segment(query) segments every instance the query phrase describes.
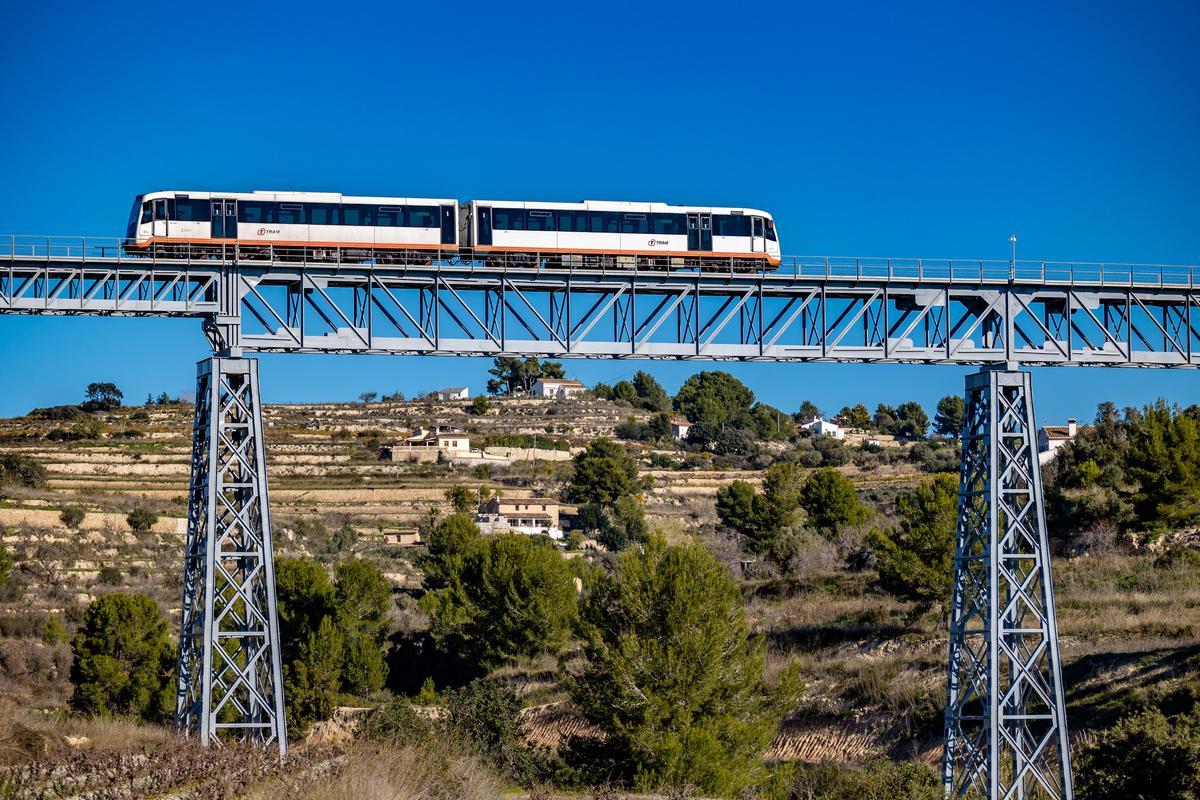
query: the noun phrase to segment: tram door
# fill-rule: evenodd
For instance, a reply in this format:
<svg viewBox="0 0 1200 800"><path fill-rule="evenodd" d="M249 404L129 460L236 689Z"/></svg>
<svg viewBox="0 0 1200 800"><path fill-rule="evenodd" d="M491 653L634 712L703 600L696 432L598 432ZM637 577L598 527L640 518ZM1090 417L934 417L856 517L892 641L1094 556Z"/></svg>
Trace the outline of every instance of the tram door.
<svg viewBox="0 0 1200 800"><path fill-rule="evenodd" d="M477 230L475 244L481 246L492 246L492 219L490 207L476 206L477 218Z"/></svg>
<svg viewBox="0 0 1200 800"><path fill-rule="evenodd" d="M454 245L456 241L457 228L455 211L457 206L441 206L441 244L446 245Z"/></svg>
<svg viewBox="0 0 1200 800"><path fill-rule="evenodd" d="M167 198L157 199L153 201L152 229L151 234L154 237L160 237L164 238L168 236Z"/></svg>
<svg viewBox="0 0 1200 800"><path fill-rule="evenodd" d="M212 199L211 204L212 230L212 239L236 239L238 234L237 227L237 220L236 201L231 199Z"/></svg>
<svg viewBox="0 0 1200 800"><path fill-rule="evenodd" d="M711 214L688 214L688 251L700 251L711 252L713 248L712 243L712 225Z"/></svg>
<svg viewBox="0 0 1200 800"><path fill-rule="evenodd" d="M752 218L752 235L751 252L766 252L766 243L764 227L764 218L756 216Z"/></svg>

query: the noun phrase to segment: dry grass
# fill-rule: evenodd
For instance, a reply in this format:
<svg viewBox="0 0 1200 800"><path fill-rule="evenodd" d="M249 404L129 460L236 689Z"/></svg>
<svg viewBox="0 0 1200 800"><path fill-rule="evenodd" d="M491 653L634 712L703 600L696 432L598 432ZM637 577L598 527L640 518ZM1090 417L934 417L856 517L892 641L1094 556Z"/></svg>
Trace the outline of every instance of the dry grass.
<svg viewBox="0 0 1200 800"><path fill-rule="evenodd" d="M175 740L172 732L166 727L147 724L124 718L78 717L59 712L44 712L15 705L12 701L0 699L0 764L10 764L80 752L101 753L116 753L135 752L164 746Z"/></svg>
<svg viewBox="0 0 1200 800"><path fill-rule="evenodd" d="M335 776L309 784L281 778L269 780L246 795L247 800L491 800L501 797L501 785L477 760L451 751L435 743L426 748L405 748L366 747L350 752Z"/></svg>

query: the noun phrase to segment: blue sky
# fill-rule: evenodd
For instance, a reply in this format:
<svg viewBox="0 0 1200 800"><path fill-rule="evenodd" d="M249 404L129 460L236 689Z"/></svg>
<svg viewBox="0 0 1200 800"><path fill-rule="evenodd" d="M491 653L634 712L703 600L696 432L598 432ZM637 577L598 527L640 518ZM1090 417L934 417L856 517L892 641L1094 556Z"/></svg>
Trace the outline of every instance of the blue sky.
<svg viewBox="0 0 1200 800"><path fill-rule="evenodd" d="M339 5L245 4L10 4L0 34L0 233L120 235L133 195L155 189L307 189L359 194L576 200L584 197L758 206L775 213L786 254L1008 258L1008 234L1016 232L1022 258L1191 263L1200 262L1200 50L1200 5L1195 3L963 4L456 3ZM78 399L89 380L114 380L132 397L189 391L206 346L196 321L46 319L0 316L0 415ZM268 401L349 399L366 390L413 392L462 383L482 389L487 363L481 360L371 357L264 356L263 387ZM948 366L721 365L746 381L764 401L792 411L806 397L832 412L848 402L924 401L962 391L963 369ZM1037 370L1039 418L1092 417L1096 402L1144 403L1160 395L1184 405L1199 399L1195 373L1083 369ZM569 372L589 383L648 369L672 390L699 364L568 361Z"/></svg>

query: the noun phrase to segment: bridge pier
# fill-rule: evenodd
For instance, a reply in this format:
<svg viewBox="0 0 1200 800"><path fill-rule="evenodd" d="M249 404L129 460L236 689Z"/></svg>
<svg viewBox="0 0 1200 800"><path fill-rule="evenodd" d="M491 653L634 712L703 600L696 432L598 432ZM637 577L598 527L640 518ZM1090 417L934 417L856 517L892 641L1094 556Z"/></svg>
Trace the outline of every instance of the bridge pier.
<svg viewBox="0 0 1200 800"><path fill-rule="evenodd" d="M966 378L966 419L963 434L948 671L948 694L944 733L943 779L946 798L985 798L989 800L1074 800L1041 471L1037 455L1031 374L1009 369L987 369Z"/></svg>
<svg viewBox="0 0 1200 800"><path fill-rule="evenodd" d="M282 756L287 748L276 596L257 359L216 356L199 362L197 385L177 683L176 727L180 732L197 736L203 744L221 745L223 737L278 747Z"/></svg>

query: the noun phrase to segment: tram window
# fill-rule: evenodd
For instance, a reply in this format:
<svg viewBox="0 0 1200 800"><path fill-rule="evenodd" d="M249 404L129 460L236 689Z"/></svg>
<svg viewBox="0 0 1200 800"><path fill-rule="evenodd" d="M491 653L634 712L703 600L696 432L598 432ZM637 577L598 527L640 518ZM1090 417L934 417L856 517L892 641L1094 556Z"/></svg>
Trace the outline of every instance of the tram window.
<svg viewBox="0 0 1200 800"><path fill-rule="evenodd" d="M404 226L404 208L401 206L380 206L376 215L376 227L399 227Z"/></svg>
<svg viewBox="0 0 1200 800"><path fill-rule="evenodd" d="M553 212L548 210L529 210L527 213L527 230L534 231L552 231L556 229Z"/></svg>
<svg viewBox="0 0 1200 800"><path fill-rule="evenodd" d="M657 235L682 235L686 234L686 218L685 214L665 213L651 214L652 232Z"/></svg>
<svg viewBox="0 0 1200 800"><path fill-rule="evenodd" d="M439 226L438 220L439 216L437 207L431 206L408 206L406 211L407 219L407 227L434 228Z"/></svg>
<svg viewBox="0 0 1200 800"><path fill-rule="evenodd" d="M766 238L772 241L777 241L777 235L773 221L772 219L765 220Z"/></svg>
<svg viewBox="0 0 1200 800"><path fill-rule="evenodd" d="M756 237L761 237L764 235L763 224L763 219L760 217L753 217L753 235Z"/></svg>
<svg viewBox="0 0 1200 800"><path fill-rule="evenodd" d="M276 222L283 224L306 224L306 217L304 213L304 208L301 204L295 203L279 203Z"/></svg>
<svg viewBox="0 0 1200 800"><path fill-rule="evenodd" d="M211 220L211 204L210 200L186 199L175 199L173 203L174 207L171 213L171 218L180 221L188 221L207 222Z"/></svg>
<svg viewBox="0 0 1200 800"><path fill-rule="evenodd" d="M621 229L620 215L616 212L596 211L589 211L590 225L591 232L619 233Z"/></svg>
<svg viewBox="0 0 1200 800"><path fill-rule="evenodd" d="M588 212L585 210L561 210L557 212L557 229L562 232L584 232L588 231Z"/></svg>
<svg viewBox="0 0 1200 800"><path fill-rule="evenodd" d="M250 223L272 223L276 221L275 203L261 202L244 202L238 202L238 221Z"/></svg>
<svg viewBox="0 0 1200 800"><path fill-rule="evenodd" d="M513 208L495 207L493 210L493 230L525 230L525 214L524 209L518 208Z"/></svg>
<svg viewBox="0 0 1200 800"><path fill-rule="evenodd" d="M316 225L339 225L340 208L339 204L314 203L315 204L307 204L307 208L309 224Z"/></svg>
<svg viewBox="0 0 1200 800"><path fill-rule="evenodd" d="M162 221L166 219L166 202L156 201L154 203L154 221Z"/></svg>
<svg viewBox="0 0 1200 800"><path fill-rule="evenodd" d="M750 236L750 218L740 215L713 215L714 234L718 236L745 237Z"/></svg>
<svg viewBox="0 0 1200 800"><path fill-rule="evenodd" d="M142 210L140 222L144 224L152 221L153 206L152 202L145 202L142 206Z"/></svg>
<svg viewBox="0 0 1200 800"><path fill-rule="evenodd" d="M622 233L649 233L649 222L646 214L630 214L628 213L623 215L622 226Z"/></svg>
<svg viewBox="0 0 1200 800"><path fill-rule="evenodd" d="M374 226L374 215L375 207L373 206L354 204L344 204L341 209L343 225L360 226Z"/></svg>

